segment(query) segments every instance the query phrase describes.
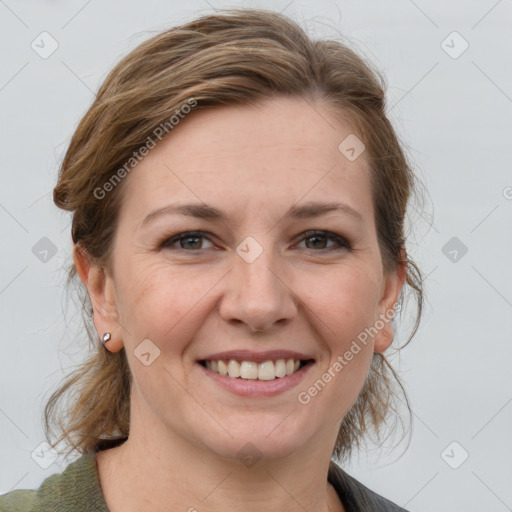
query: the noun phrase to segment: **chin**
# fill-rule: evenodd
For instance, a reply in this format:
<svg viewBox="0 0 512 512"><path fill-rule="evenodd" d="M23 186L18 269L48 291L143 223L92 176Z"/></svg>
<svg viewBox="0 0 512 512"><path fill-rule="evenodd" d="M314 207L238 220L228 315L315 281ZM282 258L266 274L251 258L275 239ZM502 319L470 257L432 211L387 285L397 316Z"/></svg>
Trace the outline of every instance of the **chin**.
<svg viewBox="0 0 512 512"><path fill-rule="evenodd" d="M205 439L198 431L198 436L203 437L202 445L221 457L232 460L240 460L243 464L246 459L251 460L261 459L270 460L277 460L286 458L303 448L305 438L309 437L305 431L308 427L304 424L302 430L298 421L289 421L291 416L280 414L278 420L273 414L271 419L260 418L260 422L255 418L245 418L222 423L227 432L221 429L222 433L218 431L208 433Z"/></svg>
<svg viewBox="0 0 512 512"><path fill-rule="evenodd" d="M301 444L297 439L297 442L285 442L281 439L268 440L263 436L260 438L235 438L227 442L215 443L210 446L211 451L215 453L219 456L231 460L237 460L249 467L262 460L273 461L284 459L288 457L300 449Z"/></svg>

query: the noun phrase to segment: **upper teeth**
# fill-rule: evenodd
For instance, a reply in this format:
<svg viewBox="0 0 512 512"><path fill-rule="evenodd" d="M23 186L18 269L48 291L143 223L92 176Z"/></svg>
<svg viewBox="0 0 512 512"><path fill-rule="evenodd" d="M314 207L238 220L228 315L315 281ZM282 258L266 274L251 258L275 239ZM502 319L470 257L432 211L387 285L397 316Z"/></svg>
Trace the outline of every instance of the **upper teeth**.
<svg viewBox="0 0 512 512"><path fill-rule="evenodd" d="M300 360L288 359L289 360L280 359L276 361L269 360L259 364L251 361L242 361L241 363L235 360L231 360L227 361L223 360L206 360L206 366L207 368L224 376L228 376L234 378L240 377L244 379L274 380L277 377L284 377L293 373L299 369L300 364Z"/></svg>

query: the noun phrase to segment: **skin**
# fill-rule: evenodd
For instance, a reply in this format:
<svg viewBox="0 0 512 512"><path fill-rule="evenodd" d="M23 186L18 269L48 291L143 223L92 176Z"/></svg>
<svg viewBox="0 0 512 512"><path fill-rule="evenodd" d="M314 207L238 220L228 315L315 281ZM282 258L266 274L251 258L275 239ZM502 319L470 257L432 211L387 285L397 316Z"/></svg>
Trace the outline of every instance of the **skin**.
<svg viewBox="0 0 512 512"><path fill-rule="evenodd" d="M345 510L336 493L327 482L328 466L340 424L364 385L374 352L384 352L392 342L393 328L388 322L306 406L297 400L298 392L308 390L346 351L359 334L395 305L406 277L403 264L385 274L377 239L368 167L364 153L351 163L337 147L354 130L336 118L327 105L279 97L265 100L256 107L232 106L192 112L124 179L124 193L110 269L100 269L75 247L74 257L80 277L89 290L97 333L112 332L107 348L115 353L124 347L134 379L131 397L130 437L123 445L97 454L99 478L110 511L220 511ZM212 352L237 349L260 351L284 348L309 354L316 362L299 386L272 398L242 398L229 393L204 376L195 360ZM226 223L175 215L163 215L144 225L142 221L152 210L178 202L202 202L226 211ZM309 219L285 219L287 208L311 201L342 201L361 213L360 220L341 211ZM264 250L254 262L248 264L235 250L247 236L252 236ZM159 348L161 355L146 367L133 353L145 338ZM236 453L250 440L262 458L250 468L243 464ZM176 241L173 247L159 248L162 240L193 229L205 232L204 238ZM351 244L349 249L328 238L302 234L308 230L322 230L338 234Z"/></svg>

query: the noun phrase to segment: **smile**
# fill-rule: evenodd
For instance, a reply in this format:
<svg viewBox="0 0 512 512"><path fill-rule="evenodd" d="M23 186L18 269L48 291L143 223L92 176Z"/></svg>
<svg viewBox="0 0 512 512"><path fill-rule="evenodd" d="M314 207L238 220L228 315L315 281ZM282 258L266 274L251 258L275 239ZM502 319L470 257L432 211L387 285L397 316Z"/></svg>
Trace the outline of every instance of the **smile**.
<svg viewBox="0 0 512 512"><path fill-rule="evenodd" d="M231 393L244 398L264 399L276 396L296 388L315 364L315 359L261 359L259 363L241 358L241 360L231 359L206 359L198 360L196 365L215 387L219 387ZM283 376L283 368L285 373Z"/></svg>
<svg viewBox="0 0 512 512"><path fill-rule="evenodd" d="M292 375L308 363L306 360L290 359L279 359L275 361L269 360L259 363L252 361L239 361L232 359L230 360L208 360L200 361L201 365L210 370L221 375L236 379L259 380L269 381Z"/></svg>

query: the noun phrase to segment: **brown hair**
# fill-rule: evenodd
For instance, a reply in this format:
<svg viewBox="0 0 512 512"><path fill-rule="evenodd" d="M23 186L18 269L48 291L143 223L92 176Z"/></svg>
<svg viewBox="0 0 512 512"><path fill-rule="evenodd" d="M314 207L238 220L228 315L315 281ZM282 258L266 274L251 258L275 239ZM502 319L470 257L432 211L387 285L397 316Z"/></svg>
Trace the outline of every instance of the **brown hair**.
<svg viewBox="0 0 512 512"><path fill-rule="evenodd" d="M108 200L98 199L98 190L104 186L155 133L156 127L165 125L192 98L197 103L195 109L225 105L255 104L271 95L299 96L309 101L321 101L342 119L349 119L367 148L365 154L370 164L376 225L384 269L388 270L403 262L404 220L410 193L416 190L416 180L396 134L385 113L385 80L370 64L341 42L330 40L313 40L292 20L275 12L252 9L232 9L220 14L206 15L183 25L169 29L143 42L116 65L102 84L93 103L78 125L62 163L53 201L60 208L73 212L72 239L98 265L108 269L123 188L123 182L109 188ZM92 320L92 309L86 287L77 280L86 330L93 345L93 353L50 397L44 410L45 435L53 448L64 439L69 448L83 453L95 448L105 439L116 439L128 436L132 377L124 349L116 353L106 352L99 342ZM404 388L384 355L377 352L373 357L371 367L358 399L342 421L333 454L340 460L347 459L371 426L378 434L391 409L396 410L395 380L410 411ZM421 316L423 297L421 273L413 261L406 259L406 282L415 297L417 305L416 321L407 343L415 335ZM56 406L68 392L74 399L60 414ZM78 278L73 264L69 267L68 284ZM60 437L52 444L53 424L58 424Z"/></svg>

